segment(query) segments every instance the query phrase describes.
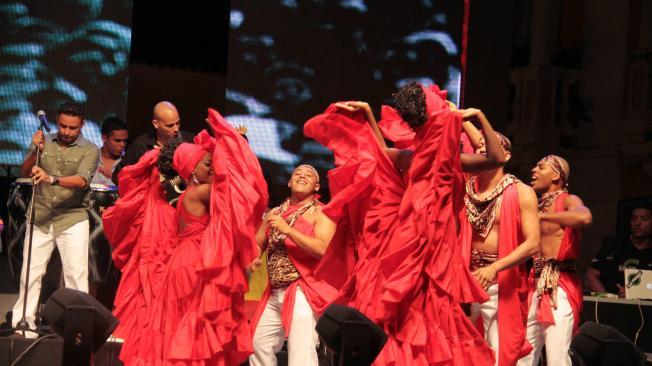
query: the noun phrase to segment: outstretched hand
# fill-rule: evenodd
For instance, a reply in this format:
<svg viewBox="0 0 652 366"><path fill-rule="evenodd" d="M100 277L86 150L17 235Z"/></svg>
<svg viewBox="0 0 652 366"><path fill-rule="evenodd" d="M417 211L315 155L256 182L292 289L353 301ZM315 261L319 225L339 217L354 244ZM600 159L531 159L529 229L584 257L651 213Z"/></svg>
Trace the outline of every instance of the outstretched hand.
<svg viewBox="0 0 652 366"><path fill-rule="evenodd" d="M371 109L368 103L361 101L350 101L346 102L339 102L334 104L338 108L346 110L351 112L355 112L361 110L367 113L371 111Z"/></svg>

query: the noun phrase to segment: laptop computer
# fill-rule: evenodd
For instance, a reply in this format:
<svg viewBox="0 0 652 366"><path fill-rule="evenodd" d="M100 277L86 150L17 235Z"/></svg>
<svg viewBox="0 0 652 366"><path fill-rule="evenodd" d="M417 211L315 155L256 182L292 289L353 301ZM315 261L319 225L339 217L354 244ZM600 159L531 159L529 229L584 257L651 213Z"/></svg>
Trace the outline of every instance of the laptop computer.
<svg viewBox="0 0 652 366"><path fill-rule="evenodd" d="M652 300L652 270L628 269L624 269L625 285L625 297L628 299L647 299Z"/></svg>

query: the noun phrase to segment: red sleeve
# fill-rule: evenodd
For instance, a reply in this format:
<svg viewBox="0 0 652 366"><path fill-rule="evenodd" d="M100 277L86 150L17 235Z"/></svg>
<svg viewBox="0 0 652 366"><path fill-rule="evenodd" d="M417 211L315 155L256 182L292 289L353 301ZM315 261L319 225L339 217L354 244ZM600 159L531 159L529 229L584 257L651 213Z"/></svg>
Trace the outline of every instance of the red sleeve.
<svg viewBox="0 0 652 366"><path fill-rule="evenodd" d="M337 223L337 231L320 263L314 272L314 276L325 280L338 290L343 285L355 263L355 244L362 232L364 220L369 204L369 200L373 191L373 182L379 148L374 135L363 114L357 112L353 113L339 109L332 105L323 113L310 119L304 126L304 134L330 149L334 154L336 167L328 172L328 181L332 200L321 210L330 218Z"/></svg>

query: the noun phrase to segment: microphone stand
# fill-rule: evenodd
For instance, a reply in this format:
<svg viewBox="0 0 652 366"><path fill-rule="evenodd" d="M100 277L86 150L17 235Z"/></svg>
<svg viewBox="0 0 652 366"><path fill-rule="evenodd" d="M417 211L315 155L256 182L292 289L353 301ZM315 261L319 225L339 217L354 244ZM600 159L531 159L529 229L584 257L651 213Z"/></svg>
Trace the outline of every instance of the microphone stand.
<svg viewBox="0 0 652 366"><path fill-rule="evenodd" d="M34 220L35 215L34 196L35 198L36 185L33 184L30 201L30 209L28 217L29 227L29 235L26 268L25 271L26 272L23 299L22 316L20 321L16 325L16 330L22 333L24 338L26 332L32 332L40 334L39 330L31 329L26 319L26 310L28 294L30 273L31 271L31 261L33 242ZM36 156L35 167L39 166L41 150L39 144L36 144ZM44 126L42 120L39 126L39 130L43 132Z"/></svg>

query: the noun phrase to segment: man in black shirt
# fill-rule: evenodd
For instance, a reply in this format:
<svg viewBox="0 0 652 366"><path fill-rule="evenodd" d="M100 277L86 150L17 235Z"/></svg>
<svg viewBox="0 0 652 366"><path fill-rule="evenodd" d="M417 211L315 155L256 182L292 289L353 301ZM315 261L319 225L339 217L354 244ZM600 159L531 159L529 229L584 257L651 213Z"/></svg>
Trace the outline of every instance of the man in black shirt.
<svg viewBox="0 0 652 366"><path fill-rule="evenodd" d="M587 284L592 291L616 293L621 297L625 296L624 285L624 268L636 268L646 270L652 270L652 207L642 205L634 206L630 221L631 235L607 239L591 261L591 267L587 271Z"/></svg>
<svg viewBox="0 0 652 366"><path fill-rule="evenodd" d="M183 140L187 142L192 142L194 135L180 130L180 119L179 114L175 106L171 103L167 101L161 101L155 105L153 112L152 122L154 130L146 133L136 138L129 144L121 161L116 167L113 173L112 180L117 185L119 172L123 167L134 164L148 151L154 148L160 148L164 145L171 139L180 135Z"/></svg>

